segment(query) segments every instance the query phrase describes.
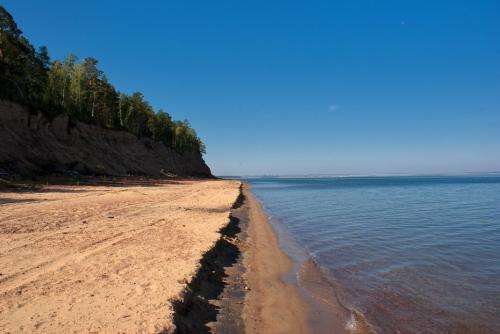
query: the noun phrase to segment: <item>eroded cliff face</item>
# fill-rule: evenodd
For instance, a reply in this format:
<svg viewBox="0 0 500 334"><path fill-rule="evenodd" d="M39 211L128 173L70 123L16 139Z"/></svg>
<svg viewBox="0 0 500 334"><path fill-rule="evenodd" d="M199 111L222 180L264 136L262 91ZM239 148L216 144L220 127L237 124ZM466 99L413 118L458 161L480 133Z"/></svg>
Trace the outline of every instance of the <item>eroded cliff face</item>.
<svg viewBox="0 0 500 334"><path fill-rule="evenodd" d="M122 131L110 130L79 122L71 123L66 115L62 115L50 120L41 113L35 114L29 112L26 108L14 103L0 100L0 170L10 173L25 175L39 175L69 171L76 171L82 174L113 175L125 175L129 174L153 176L161 176L161 171L186 176L211 177L211 171L204 161L201 154L194 152L180 154L161 143L145 138L139 138L132 134Z"/></svg>

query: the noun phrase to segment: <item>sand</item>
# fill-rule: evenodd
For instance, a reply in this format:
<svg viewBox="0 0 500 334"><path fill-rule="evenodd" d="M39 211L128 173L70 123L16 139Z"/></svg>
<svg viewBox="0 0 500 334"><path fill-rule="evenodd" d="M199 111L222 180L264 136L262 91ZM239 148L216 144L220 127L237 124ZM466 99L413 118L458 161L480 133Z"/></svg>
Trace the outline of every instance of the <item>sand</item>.
<svg viewBox="0 0 500 334"><path fill-rule="evenodd" d="M292 268L292 262L280 248L277 237L262 209L260 204L245 186L244 193L249 212L248 241L248 248L244 255L245 266L247 271L245 276L249 290L246 299L243 316L247 333L271 333L275 334L284 333L309 333L307 318L307 306L301 297L297 288L291 283L285 282L284 277Z"/></svg>
<svg viewBox="0 0 500 334"><path fill-rule="evenodd" d="M173 311L172 302L182 297L186 285L197 271L202 256L222 236L217 232L228 223L230 209L239 194L239 181L164 181L94 186L73 186L67 185L47 186L35 191L6 190L0 193L0 333L82 333L97 332L150 333L173 330Z"/></svg>
<svg viewBox="0 0 500 334"><path fill-rule="evenodd" d="M244 184L232 180L146 181L128 179L113 183L107 182L90 185L51 185L36 189L5 189L0 192L0 333L173 333L197 333L204 332L227 333L309 333L308 308L295 285L285 280L293 264L280 248L278 240L260 205Z"/></svg>

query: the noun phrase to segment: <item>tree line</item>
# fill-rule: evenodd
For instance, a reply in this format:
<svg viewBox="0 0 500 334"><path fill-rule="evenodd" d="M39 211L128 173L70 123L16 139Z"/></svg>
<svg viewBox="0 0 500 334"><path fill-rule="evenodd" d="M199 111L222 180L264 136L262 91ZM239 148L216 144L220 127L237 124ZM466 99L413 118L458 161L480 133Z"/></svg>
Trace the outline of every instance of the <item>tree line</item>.
<svg viewBox="0 0 500 334"><path fill-rule="evenodd" d="M0 5L0 98L17 102L42 111L51 117L66 113L71 119L111 129L125 130L141 137L151 138L156 141L160 141L179 152L194 151L205 153L205 147L187 120L181 121L173 120L169 114L161 110L156 112L140 92L128 95L117 90L97 66L98 62L95 58L86 58L82 60L71 54L63 60L51 61L47 48L43 46L36 50L18 27L12 16L4 7Z"/></svg>

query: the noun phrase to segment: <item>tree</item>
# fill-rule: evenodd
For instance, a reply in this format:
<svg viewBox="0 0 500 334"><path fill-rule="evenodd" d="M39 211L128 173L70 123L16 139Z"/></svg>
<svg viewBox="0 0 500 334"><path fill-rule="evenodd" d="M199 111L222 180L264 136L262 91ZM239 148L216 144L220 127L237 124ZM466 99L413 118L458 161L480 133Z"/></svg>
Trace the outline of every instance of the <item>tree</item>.
<svg viewBox="0 0 500 334"><path fill-rule="evenodd" d="M172 121L170 115L161 110L157 113L152 115L152 117L148 120L148 124L149 130L152 136L152 139L156 141L161 141L167 145L171 145L170 144L172 137Z"/></svg>
<svg viewBox="0 0 500 334"><path fill-rule="evenodd" d="M22 31L17 26L12 16L7 12L3 6L0 6L0 94L17 101L25 102L24 78L27 67L25 66L26 58L29 58L29 46L27 49L26 41L21 38Z"/></svg>
<svg viewBox="0 0 500 334"><path fill-rule="evenodd" d="M94 58L85 58L83 64L86 86L87 90L86 91L87 96L85 98L87 105L87 110L90 114L91 120L95 120L95 108L97 95L99 91L100 87L100 77L102 72L98 70L97 65L98 61Z"/></svg>
<svg viewBox="0 0 500 334"><path fill-rule="evenodd" d="M48 50L46 46L41 46L38 51L36 55L36 57L38 60L43 70L48 71L50 68L52 64L50 58L48 54Z"/></svg>
<svg viewBox="0 0 500 334"><path fill-rule="evenodd" d="M29 41L25 38L12 17L3 6L0 6L0 92L1 96L9 98L13 100L31 105L37 105L41 103L46 83L48 66L50 66L47 49L41 48L38 54Z"/></svg>
<svg viewBox="0 0 500 334"><path fill-rule="evenodd" d="M18 29L17 25L12 16L4 7L0 5L0 32L8 34L15 38L17 38L22 34L22 30Z"/></svg>
<svg viewBox="0 0 500 334"><path fill-rule="evenodd" d="M69 54L64 61L62 65L62 75L63 83L61 87L61 104L63 107L70 106L71 100L69 92L70 82L71 78L71 74L73 70L75 64L78 59L75 55Z"/></svg>
<svg viewBox="0 0 500 334"><path fill-rule="evenodd" d="M69 107L69 114L74 116L78 119L88 122L90 121L85 112L84 111L84 106L86 91L85 69L83 63L79 63L74 65L72 70L70 73L69 84L70 82L69 91L71 105L67 107Z"/></svg>
<svg viewBox="0 0 500 334"><path fill-rule="evenodd" d="M73 120L96 124L102 127L116 129L123 129L141 137L146 137L159 141L181 153L188 151L196 151L204 153L205 147L188 121L173 121L170 115L160 110L157 114L139 91L129 96L123 93L119 93L98 68L96 59L89 57L80 62L75 55L70 54L63 60L51 61L47 47L42 46L37 51L23 35L13 18L4 7L0 5L0 98L19 102L42 111L52 117L65 113Z"/></svg>
<svg viewBox="0 0 500 334"><path fill-rule="evenodd" d="M118 107L119 109L119 102L120 98L114 87L110 84L105 76L103 76L100 82L99 89L96 101L96 108L99 112L97 114L96 118L97 124L107 128L120 128L120 121Z"/></svg>

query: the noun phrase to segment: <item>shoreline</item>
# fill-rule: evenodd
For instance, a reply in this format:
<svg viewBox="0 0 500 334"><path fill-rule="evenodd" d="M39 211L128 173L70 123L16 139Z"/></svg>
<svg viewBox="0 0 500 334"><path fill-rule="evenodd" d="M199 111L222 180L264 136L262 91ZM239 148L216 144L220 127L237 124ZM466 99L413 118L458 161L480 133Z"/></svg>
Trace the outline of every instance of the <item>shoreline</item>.
<svg viewBox="0 0 500 334"><path fill-rule="evenodd" d="M185 180L129 178L107 180L92 178L84 181L67 179L56 183L0 183L0 332L66 333L102 332L189 333L346 333L355 334L382 332L383 323L370 313L363 314L349 291L336 282L336 278L299 244L287 228L287 222L275 217L271 208L266 215L268 201L261 203L246 183L234 180L211 179Z"/></svg>
<svg viewBox="0 0 500 334"><path fill-rule="evenodd" d="M193 333L207 333L211 332L232 334L245 333L273 333L307 334L312 332L309 319L310 312L309 306L298 285L285 279L293 269L293 261L280 246L277 232L273 228L259 201L254 197L246 183L241 182L238 195L230 210L228 223L219 231L220 237L202 257L197 271L187 285L182 296L173 303L173 321L176 334Z"/></svg>
<svg viewBox="0 0 500 334"><path fill-rule="evenodd" d="M275 307L284 301L284 306L279 307L289 308L293 305L291 310L286 310L285 314L270 316L269 322L273 324L273 319L287 319L290 323L290 328L285 331L275 330L269 332L329 334L333 332L339 334L372 334L376 333L363 314L350 306L349 299L333 279L323 272L321 268L301 246L297 244L289 234L275 221L271 221L259 200L251 192L246 183L243 191L249 202L250 209L253 214L250 226L257 227L254 232L257 238L262 238L261 242L250 247L255 253L254 258L250 255L251 260L246 263L251 266L257 264L259 270L266 270L271 267L270 272L261 275L250 272L248 276L256 280L258 285L268 284L259 291L263 296L256 296L257 304L263 304L267 302ZM281 290L281 295L275 295L273 290L269 286ZM250 293L247 310L253 307ZM258 259L268 259L266 263ZM248 324L253 325L251 317ZM261 329L253 332L261 333ZM262 310L262 305L256 308Z"/></svg>
<svg viewBox="0 0 500 334"><path fill-rule="evenodd" d="M250 191L247 184L243 184L242 191L245 197L245 203L247 207L249 219L247 249L244 254L244 262L246 270L245 277L249 289L245 299L243 317L247 333L310 333L308 321L308 309L307 305L300 295L298 288L292 284L284 281L284 277L292 270L292 261L280 248L278 238L260 204Z"/></svg>
<svg viewBox="0 0 500 334"><path fill-rule="evenodd" d="M244 182L231 180L147 180L126 179L110 182L96 179L91 182L64 182L48 185L21 185L0 191L0 206L9 210L0 210L0 225L4 230L4 247L0 262L4 264L0 279L0 293L5 300L0 305L0 329L16 331L20 325L35 332L43 332L49 329L53 332L107 330L177 333L326 333L334 327L339 334L345 332L344 323L331 314L339 314L339 307L319 307L314 292L325 295L325 284L317 284L322 278L318 267L297 269L297 260L282 247L280 233L269 219L260 203ZM34 210L38 215L25 215Z"/></svg>

